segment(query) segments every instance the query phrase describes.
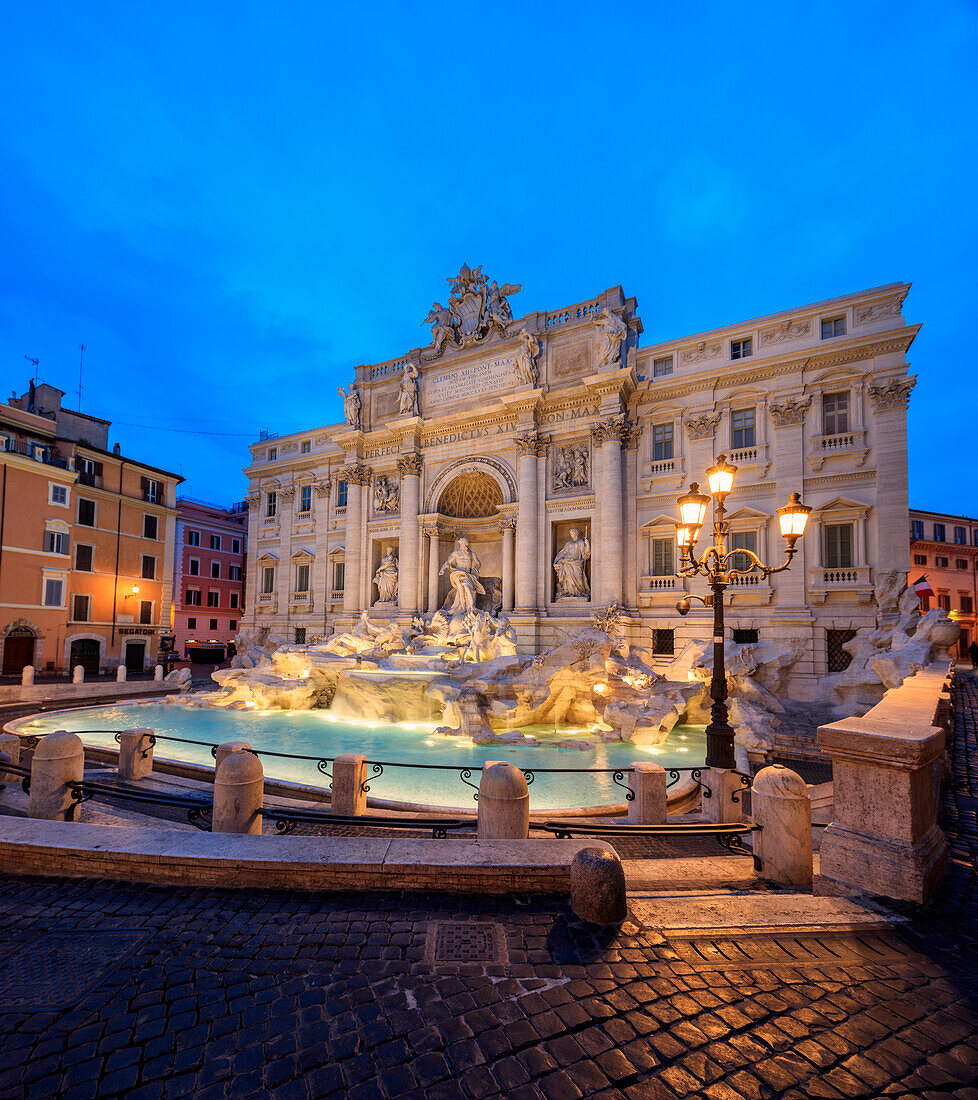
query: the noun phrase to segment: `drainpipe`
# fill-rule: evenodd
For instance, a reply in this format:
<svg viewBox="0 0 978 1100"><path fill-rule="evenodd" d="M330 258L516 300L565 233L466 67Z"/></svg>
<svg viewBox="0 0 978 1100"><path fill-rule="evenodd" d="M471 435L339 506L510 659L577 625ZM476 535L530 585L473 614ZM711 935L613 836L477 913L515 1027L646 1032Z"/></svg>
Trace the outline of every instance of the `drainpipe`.
<svg viewBox="0 0 978 1100"><path fill-rule="evenodd" d="M116 628L119 566L121 542L121 515L123 476L125 461L124 458L120 463L119 486L119 496L117 518L117 538L113 595L111 640L110 645L114 647L115 642Z"/></svg>

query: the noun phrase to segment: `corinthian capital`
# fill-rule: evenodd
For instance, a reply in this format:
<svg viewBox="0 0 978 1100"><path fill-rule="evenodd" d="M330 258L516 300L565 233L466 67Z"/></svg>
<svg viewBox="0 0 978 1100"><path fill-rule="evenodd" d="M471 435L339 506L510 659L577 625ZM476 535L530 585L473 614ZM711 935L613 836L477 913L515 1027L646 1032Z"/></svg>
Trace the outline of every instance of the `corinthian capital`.
<svg viewBox="0 0 978 1100"><path fill-rule="evenodd" d="M801 424L804 419L805 412L812 403L812 395L805 397L790 397L778 403L770 403L769 408L777 428Z"/></svg>
<svg viewBox="0 0 978 1100"><path fill-rule="evenodd" d="M879 411L891 409L906 408L909 402L911 392L917 381L917 376L911 376L905 379L896 380L886 385L870 385L867 390L875 410Z"/></svg>
<svg viewBox="0 0 978 1100"><path fill-rule="evenodd" d="M331 492L331 482L328 480L323 480L315 483L314 489L317 496L321 498L329 499Z"/></svg>
<svg viewBox="0 0 978 1100"><path fill-rule="evenodd" d="M535 432L527 432L516 436L514 440L520 456L531 455L537 455L540 442L539 438Z"/></svg>
<svg viewBox="0 0 978 1100"><path fill-rule="evenodd" d="M372 471L370 467L359 463L351 463L341 469L341 476L349 483L364 486L369 485L372 475Z"/></svg>
<svg viewBox="0 0 978 1100"><path fill-rule="evenodd" d="M397 461L397 468L402 478L408 476L420 476L422 468L422 459L419 453L415 452L411 454L399 457Z"/></svg>
<svg viewBox="0 0 978 1100"><path fill-rule="evenodd" d="M634 427L629 421L626 415L620 414L591 425L591 434L593 443L597 446L609 441L617 441L626 447L632 437Z"/></svg>
<svg viewBox="0 0 978 1100"><path fill-rule="evenodd" d="M718 412L714 414L706 413L688 417L685 421L687 431L691 439L704 439L713 438L722 413Z"/></svg>

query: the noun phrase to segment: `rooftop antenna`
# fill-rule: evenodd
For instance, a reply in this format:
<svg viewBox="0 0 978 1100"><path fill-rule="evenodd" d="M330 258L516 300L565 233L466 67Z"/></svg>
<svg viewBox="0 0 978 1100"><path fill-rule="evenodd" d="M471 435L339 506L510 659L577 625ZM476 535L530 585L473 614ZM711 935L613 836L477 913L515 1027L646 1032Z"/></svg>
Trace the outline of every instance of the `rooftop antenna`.
<svg viewBox="0 0 978 1100"><path fill-rule="evenodd" d="M33 364L35 369L34 374L34 382L36 386L38 379L38 375L39 359L35 358L25 355L24 358Z"/></svg>
<svg viewBox="0 0 978 1100"><path fill-rule="evenodd" d="M79 376L78 391L78 411L80 412L81 408L82 384L83 358L85 347L84 343L80 344Z"/></svg>

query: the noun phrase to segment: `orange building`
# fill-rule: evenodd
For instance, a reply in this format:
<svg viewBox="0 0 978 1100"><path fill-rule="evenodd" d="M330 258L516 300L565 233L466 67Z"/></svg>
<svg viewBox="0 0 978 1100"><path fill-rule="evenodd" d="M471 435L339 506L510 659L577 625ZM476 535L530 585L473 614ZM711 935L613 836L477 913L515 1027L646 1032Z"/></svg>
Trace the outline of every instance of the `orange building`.
<svg viewBox="0 0 978 1100"><path fill-rule="evenodd" d="M19 673L29 663L39 670L65 672L81 664L89 675L125 664L130 671L141 671L156 664L160 635L171 627L176 486L184 479L108 449L109 421L61 407L62 391L42 383L0 409L0 658L4 674Z"/></svg>
<svg viewBox="0 0 978 1100"><path fill-rule="evenodd" d="M921 610L925 612L934 606L944 609L961 627L959 650L960 656L966 656L968 647L978 636L978 524L978 519L942 513L910 509L910 548L912 569L908 576L910 585L924 576L935 595L920 597Z"/></svg>

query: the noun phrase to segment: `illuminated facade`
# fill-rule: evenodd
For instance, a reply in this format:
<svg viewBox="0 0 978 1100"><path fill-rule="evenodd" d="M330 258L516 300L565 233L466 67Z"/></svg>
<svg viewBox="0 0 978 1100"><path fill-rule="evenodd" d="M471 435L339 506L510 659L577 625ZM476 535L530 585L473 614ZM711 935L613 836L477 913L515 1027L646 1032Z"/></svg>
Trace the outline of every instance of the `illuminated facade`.
<svg viewBox="0 0 978 1100"><path fill-rule="evenodd" d="M444 565L462 535L479 558L486 603L507 612L525 652L539 651L580 630L594 612L617 603L627 638L665 661L688 640L708 636L710 612L694 610L685 620L676 611L677 600L704 582L676 578L676 497L723 453L740 468L727 507L735 544L773 560L780 548L775 509L797 490L814 513L792 568L767 581L745 576L729 589L727 621L735 640L793 640L804 650L792 673L802 697L849 656L840 648L852 631L896 612L877 605L877 582L908 570L906 408L915 379L907 375L906 353L918 330L902 319L907 284L893 284L690 336L643 345L636 301L617 287L576 305L513 319L508 299L519 287L489 285L478 269L462 268L447 305L431 309L432 344L385 363L360 366L343 394L347 421L251 445L248 625L265 625L281 638L312 640L349 627L361 611L404 623L442 607L450 592Z"/></svg>
<svg viewBox="0 0 978 1100"><path fill-rule="evenodd" d="M108 449L108 421L61 407L62 390L42 384L0 406L0 657L4 674L20 674L26 664L38 670L66 671L79 664L91 675L124 664L132 671L142 671L156 663L160 633L169 629L172 596L175 490L182 478Z"/></svg>
<svg viewBox="0 0 978 1100"><path fill-rule="evenodd" d="M978 603L978 519L942 513L910 509L910 549L911 561L909 579L912 583L925 576L935 595L921 597L921 611L935 607L943 608L961 627L961 636L958 645L960 656L966 656L969 645L978 637L978 619L975 614Z"/></svg>

